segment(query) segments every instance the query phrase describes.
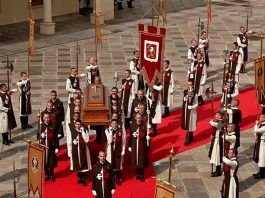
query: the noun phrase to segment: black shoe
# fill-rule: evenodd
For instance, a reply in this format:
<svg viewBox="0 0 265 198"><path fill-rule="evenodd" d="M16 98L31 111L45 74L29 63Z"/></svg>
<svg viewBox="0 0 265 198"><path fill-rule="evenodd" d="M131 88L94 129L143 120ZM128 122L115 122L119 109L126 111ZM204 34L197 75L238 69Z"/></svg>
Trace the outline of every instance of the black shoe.
<svg viewBox="0 0 265 198"><path fill-rule="evenodd" d="M46 182L50 180L50 176L48 175L46 175L45 180Z"/></svg>
<svg viewBox="0 0 265 198"><path fill-rule="evenodd" d="M55 182L56 180L54 176L51 176L50 179L51 182Z"/></svg>
<svg viewBox="0 0 265 198"><path fill-rule="evenodd" d="M190 143L191 142L185 141L184 146L188 146Z"/></svg>
<svg viewBox="0 0 265 198"><path fill-rule="evenodd" d="M118 10L124 9L122 6L122 2L118 2Z"/></svg>
<svg viewBox="0 0 265 198"><path fill-rule="evenodd" d="M23 130L27 128L25 125L22 125L22 128Z"/></svg>
<svg viewBox="0 0 265 198"><path fill-rule="evenodd" d="M34 128L32 126L28 124L27 126L26 124L26 128Z"/></svg>
<svg viewBox="0 0 265 198"><path fill-rule="evenodd" d="M265 178L265 176L263 174L259 174L255 176L254 175L254 179L261 179Z"/></svg>
<svg viewBox="0 0 265 198"><path fill-rule="evenodd" d="M128 3L127 1L128 8L134 8L134 6L132 6L132 2L130 0Z"/></svg>
<svg viewBox="0 0 265 198"><path fill-rule="evenodd" d="M164 114L163 113L162 118L165 118L169 116L169 114Z"/></svg>
<svg viewBox="0 0 265 198"><path fill-rule="evenodd" d="M259 174L260 176L260 172L253 174L254 177L258 176Z"/></svg>
<svg viewBox="0 0 265 198"><path fill-rule="evenodd" d="M116 180L116 184L119 186L121 186L121 179L117 178Z"/></svg>
<svg viewBox="0 0 265 198"><path fill-rule="evenodd" d="M136 175L136 180L140 180L140 176L138 172Z"/></svg>
<svg viewBox="0 0 265 198"><path fill-rule="evenodd" d="M82 182L82 181L81 177L78 177L78 179L77 184L81 184Z"/></svg>
<svg viewBox="0 0 265 198"><path fill-rule="evenodd" d="M4 145L10 146L10 145L9 141L5 140L3 142Z"/></svg>
<svg viewBox="0 0 265 198"><path fill-rule="evenodd" d="M145 181L145 179L143 175L140 176L140 181L143 182Z"/></svg>
<svg viewBox="0 0 265 198"><path fill-rule="evenodd" d="M8 139L9 143L14 144L14 141L10 140L9 141Z"/></svg>

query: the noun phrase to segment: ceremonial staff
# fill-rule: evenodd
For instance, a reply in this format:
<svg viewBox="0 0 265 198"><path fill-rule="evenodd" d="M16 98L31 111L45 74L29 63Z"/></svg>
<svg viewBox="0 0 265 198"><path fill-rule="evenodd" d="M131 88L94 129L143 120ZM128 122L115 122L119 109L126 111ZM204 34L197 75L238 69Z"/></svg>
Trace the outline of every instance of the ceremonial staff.
<svg viewBox="0 0 265 198"><path fill-rule="evenodd" d="M150 123L149 124L150 117L150 113L149 102L147 98L147 112L146 110L147 114L147 137L148 137L149 137L149 133ZM149 147L150 145L149 139L147 138L147 146Z"/></svg>
<svg viewBox="0 0 265 198"><path fill-rule="evenodd" d="M169 165L169 173L168 182L170 183L171 182L171 178L172 166L172 158L174 154L174 152L173 145L170 151Z"/></svg>
<svg viewBox="0 0 265 198"><path fill-rule="evenodd" d="M79 49L80 51L79 45L77 40L76 47L76 64L77 72L78 74L79 64Z"/></svg>
<svg viewBox="0 0 265 198"><path fill-rule="evenodd" d="M200 32L200 31L204 29L204 24L205 23L201 22L201 20L199 16L198 23L196 26L198 27L197 38L198 46L199 46Z"/></svg>
<svg viewBox="0 0 265 198"><path fill-rule="evenodd" d="M39 108L39 111L37 115L38 119L38 123L37 128L38 126L37 131L37 139L40 145L41 139L41 113Z"/></svg>
<svg viewBox="0 0 265 198"><path fill-rule="evenodd" d="M10 90L10 72L13 72L14 68L14 66L11 62L10 64L9 57L10 56L5 57L7 58L6 68L7 72L7 91L8 89L7 95L9 99L10 106L11 108L11 95L13 92L13 90ZM12 143L14 141L11 141L11 139L12 127L9 127L9 137L11 138L9 138ZM11 117L11 114L9 114L14 112L10 112L9 112L8 118L9 117ZM12 123L11 123L12 125L14 124ZM16 123L15 126L16 128ZM11 110L13 111L13 109Z"/></svg>

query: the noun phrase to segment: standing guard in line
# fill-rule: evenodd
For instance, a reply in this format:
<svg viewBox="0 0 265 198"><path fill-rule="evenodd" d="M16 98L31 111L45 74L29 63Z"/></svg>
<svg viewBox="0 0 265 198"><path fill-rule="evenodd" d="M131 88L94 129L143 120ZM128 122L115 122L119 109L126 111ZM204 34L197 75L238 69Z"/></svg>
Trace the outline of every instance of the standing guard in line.
<svg viewBox="0 0 265 198"><path fill-rule="evenodd" d="M116 178L116 183L121 186L121 177L125 152L126 142L126 131L122 128L118 127L118 123L117 120L112 120L110 125L105 131L106 138L107 140L106 144L106 149L107 161L112 164Z"/></svg>
<svg viewBox="0 0 265 198"><path fill-rule="evenodd" d="M198 104L201 105L204 103L202 95L203 93L204 84L205 84L207 76L206 71L205 62L203 61L203 57L202 53L198 53L197 55L197 59L198 60L194 61L192 69L194 69L190 72L193 72L194 76L193 84L194 90L198 96Z"/></svg>
<svg viewBox="0 0 265 198"><path fill-rule="evenodd" d="M162 96L162 103L164 106L164 112L163 117L166 117L170 115L169 108L172 105L173 101L174 84L174 80L173 71L169 68L170 62L169 60L165 60L164 63L164 67L163 80L162 85L163 83Z"/></svg>
<svg viewBox="0 0 265 198"><path fill-rule="evenodd" d="M136 92L138 90L144 90L145 87L144 82L143 75L140 71L141 69L139 63L139 51L137 50L134 51L134 56L132 60L130 62L130 66L131 74L132 74L131 78L134 80L135 84L134 84Z"/></svg>
<svg viewBox="0 0 265 198"><path fill-rule="evenodd" d="M90 84L96 83L95 82L95 78L96 76L100 76L100 72L99 67L96 65L96 61L94 57L90 57L89 60L89 64L86 68L87 80L87 85Z"/></svg>
<svg viewBox="0 0 265 198"><path fill-rule="evenodd" d="M98 155L98 159L100 160L93 165L92 174L92 194L97 198L112 198L115 192L115 179L113 169L111 165L106 159L106 155L104 151L100 151Z"/></svg>
<svg viewBox="0 0 265 198"><path fill-rule="evenodd" d="M193 142L193 133L196 129L197 125L197 112L196 108L198 107L198 97L196 93L193 89L193 83L190 81L188 81L187 86L188 86L187 89L184 90L183 102L182 111L182 116L181 127L182 129L187 131L184 145L186 146Z"/></svg>
<svg viewBox="0 0 265 198"><path fill-rule="evenodd" d="M57 96L57 92L54 90L53 89L50 93L51 99L49 100L53 103L53 107L57 115L58 123L58 135L59 139L62 139L64 136L63 126L65 119L65 113L63 103Z"/></svg>
<svg viewBox="0 0 265 198"><path fill-rule="evenodd" d="M241 48L243 53L242 56L242 61L240 67L240 71L238 72L242 73L246 73L245 66L248 60L248 33L250 32L246 32L246 30L244 26L241 26L240 29L240 33L238 35L236 40L238 44L239 48Z"/></svg>
<svg viewBox="0 0 265 198"><path fill-rule="evenodd" d="M193 73L190 72L193 71L192 66L193 68L193 63L196 59L197 61L198 45L198 44L196 40L194 39L191 40L191 45L188 51L188 55L187 56L188 62L190 65L188 69L188 80L193 80L194 76L193 77Z"/></svg>
<svg viewBox="0 0 265 198"><path fill-rule="evenodd" d="M235 98L238 94L239 96L238 84L235 80L235 79L230 72L228 74L227 72L225 84L223 90L221 101L221 106L226 107L230 106L233 98Z"/></svg>
<svg viewBox="0 0 265 198"><path fill-rule="evenodd" d="M136 171L136 178L137 180L141 180L143 182L145 181L144 174L144 169L146 164L147 164L145 160L146 154L147 151L148 153L148 143L151 137L147 134L147 130L146 123L143 123L141 114L137 113L135 116L135 121L131 123L130 133L129 144L128 150L131 152L131 165Z"/></svg>
<svg viewBox="0 0 265 198"><path fill-rule="evenodd" d="M83 127L82 124L81 120L76 120L75 123L75 128L71 131L72 141L72 154L71 158L72 160L73 170L76 170L77 172L78 179L77 183L79 184L83 184L85 187L87 184L86 179L86 175L88 171L92 168L91 164L90 153L88 145L89 141L89 136L87 128Z"/></svg>
<svg viewBox="0 0 265 198"><path fill-rule="evenodd" d="M227 154L229 150L229 149L233 149L237 150L236 146L236 142L238 142L238 137L236 136L235 129L235 124L228 124L228 127L227 125L225 135L224 148L224 152L223 156L227 156Z"/></svg>
<svg viewBox="0 0 265 198"><path fill-rule="evenodd" d="M254 127L254 131L256 134L256 138L254 150L253 161L257 163L259 167L259 172L253 175L255 179L261 179L265 178L265 115L263 114L262 113L259 117L259 120L257 120L255 125Z"/></svg>
<svg viewBox="0 0 265 198"><path fill-rule="evenodd" d="M31 88L30 81L26 72L21 72L20 74L21 78L22 79L17 82L18 89L20 93L19 101L20 103L20 117L21 125L22 129L31 128L32 128L32 126L28 124L28 116L32 113L31 106Z"/></svg>
<svg viewBox="0 0 265 198"><path fill-rule="evenodd" d="M131 108L132 102L135 97L135 88L133 79L131 77L131 72L130 70L126 70L125 73L126 78L122 79L122 97L121 95L122 100L122 104L121 108L122 108L125 119L125 127L128 128L130 120L131 112Z"/></svg>
<svg viewBox="0 0 265 198"><path fill-rule="evenodd" d="M40 127L41 127L41 134L40 132L41 139L41 143L47 147L49 148L45 148L45 154L44 167L46 176L45 181L49 181L50 180L54 182L55 180L54 172L54 168L57 167L57 159L56 154L57 154L59 150L58 139L57 133L54 130L54 126L50 121L50 116L48 113L44 113L42 118L43 120Z"/></svg>
<svg viewBox="0 0 265 198"><path fill-rule="evenodd" d="M147 107L147 99L145 95L144 96L144 91L142 90L138 90L137 93L136 98L133 99L131 107L131 121L133 116L133 115L139 111L139 104L144 104L146 109Z"/></svg>
<svg viewBox="0 0 265 198"><path fill-rule="evenodd" d="M9 132L8 125L8 121L9 123L8 116L8 112L10 111L9 104L9 98L7 94L7 88L6 84L0 84L0 132L2 135L3 144L8 146L10 145L10 141L8 137L8 130Z"/></svg>
<svg viewBox="0 0 265 198"><path fill-rule="evenodd" d="M222 175L221 168L222 159L223 155L223 135L224 127L223 113L219 111L220 112L217 112L215 116L215 120L212 120L209 122L210 124L214 129L213 133L212 134L212 138L209 153L208 157L210 158L210 163L215 165L216 167L216 171L212 173L211 177L217 177Z"/></svg>
<svg viewBox="0 0 265 198"><path fill-rule="evenodd" d="M234 50L230 51L229 58L229 63L228 72L232 74L232 75L235 79L235 81L239 82L239 73L242 63L243 59L242 57L242 53L239 51L238 44L239 43L235 42L234 41L232 49Z"/></svg>
<svg viewBox="0 0 265 198"><path fill-rule="evenodd" d="M209 41L207 37L208 37L207 33L204 31L202 31L201 34L201 38L199 40L199 49L200 51L203 55L205 63L208 68L209 64Z"/></svg>
<svg viewBox="0 0 265 198"><path fill-rule="evenodd" d="M237 151L233 149L230 149L228 153L228 157L223 157L224 166L223 177L223 182L222 186L221 193L222 198L239 198L239 183L237 174L238 170L239 164L237 160Z"/></svg>

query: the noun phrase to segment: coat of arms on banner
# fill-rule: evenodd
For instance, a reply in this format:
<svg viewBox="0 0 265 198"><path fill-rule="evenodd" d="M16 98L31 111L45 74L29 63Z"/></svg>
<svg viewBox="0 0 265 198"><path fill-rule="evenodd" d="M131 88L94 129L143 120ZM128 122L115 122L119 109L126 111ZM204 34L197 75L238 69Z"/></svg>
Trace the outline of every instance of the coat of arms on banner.
<svg viewBox="0 0 265 198"><path fill-rule="evenodd" d="M144 42L144 59L147 61L153 62L157 62L158 61L159 47L159 42L146 40Z"/></svg>
<svg viewBox="0 0 265 198"><path fill-rule="evenodd" d="M155 82L158 77L159 79L163 70L164 48L165 42L166 28L159 28L155 26L149 26L151 25L146 26L146 29L144 24L138 24L139 40L139 49L140 59L139 63L141 68L141 73L144 75L146 83L150 86L152 86Z"/></svg>

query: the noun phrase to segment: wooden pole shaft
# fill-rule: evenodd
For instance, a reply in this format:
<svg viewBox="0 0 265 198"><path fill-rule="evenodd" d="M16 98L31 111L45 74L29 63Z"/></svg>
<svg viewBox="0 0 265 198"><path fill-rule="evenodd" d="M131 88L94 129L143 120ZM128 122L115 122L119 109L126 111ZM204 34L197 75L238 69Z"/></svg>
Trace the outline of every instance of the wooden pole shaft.
<svg viewBox="0 0 265 198"><path fill-rule="evenodd" d="M96 30L97 26L96 28L97 22L97 5L96 1L98 0L94 0L95 2L94 9L95 9L94 13L95 11L95 20L94 18L95 22L94 21L95 25L95 58L97 62L97 52L98 54L97 50L98 52L97 47L97 31Z"/></svg>
<svg viewBox="0 0 265 198"><path fill-rule="evenodd" d="M154 10L155 12L154 7L154 0L152 0L152 26L154 26Z"/></svg>

